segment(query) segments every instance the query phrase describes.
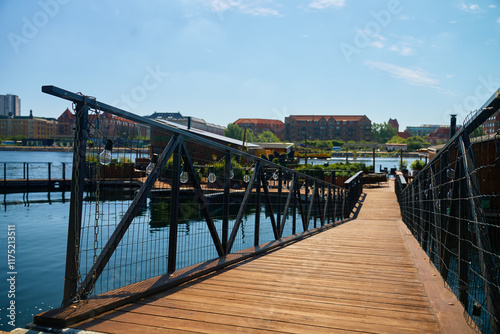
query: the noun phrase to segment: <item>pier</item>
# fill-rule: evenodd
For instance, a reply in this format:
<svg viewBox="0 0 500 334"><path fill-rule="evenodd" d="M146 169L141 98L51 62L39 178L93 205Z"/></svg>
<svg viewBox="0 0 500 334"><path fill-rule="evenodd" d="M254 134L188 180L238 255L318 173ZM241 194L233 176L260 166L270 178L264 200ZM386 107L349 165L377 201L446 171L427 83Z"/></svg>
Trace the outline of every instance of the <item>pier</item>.
<svg viewBox="0 0 500 334"><path fill-rule="evenodd" d="M365 188L357 216L340 225L290 245L238 263L121 307L111 312L69 326L78 329L109 333L145 333L157 331L175 332L234 333L338 333L356 332L383 333L475 333L463 318L463 308L441 279L402 221L391 181L390 186ZM93 308L91 300L85 308Z"/></svg>
<svg viewBox="0 0 500 334"><path fill-rule="evenodd" d="M28 327L37 330L72 328L108 333L179 332L230 333L238 332L325 333L442 333L499 333L499 269L500 204L496 176L500 170L496 136L472 138L473 131L500 108L500 97L498 91L464 125L418 175L410 179L399 174L387 183L363 187L362 171L351 176L342 187L199 136L195 133L135 115L85 96L44 85L43 92L74 102L76 117L75 150L73 165L64 293L61 307L36 315ZM99 129L98 118L104 111L150 127L152 156L148 172L130 201L103 200L99 179L109 168L106 161L85 179L86 157L94 157L115 138L115 143L125 150L128 142ZM85 182L95 182L95 189L85 189Z"/></svg>

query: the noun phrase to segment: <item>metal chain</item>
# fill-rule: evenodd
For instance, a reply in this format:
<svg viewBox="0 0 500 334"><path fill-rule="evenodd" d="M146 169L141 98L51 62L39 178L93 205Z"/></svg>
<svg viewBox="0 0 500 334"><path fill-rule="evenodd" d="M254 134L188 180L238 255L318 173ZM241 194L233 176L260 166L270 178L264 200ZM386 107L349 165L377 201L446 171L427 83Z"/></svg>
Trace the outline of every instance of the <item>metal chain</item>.
<svg viewBox="0 0 500 334"><path fill-rule="evenodd" d="M93 264L95 264L97 259L97 250L99 246L98 238L99 232L99 224L100 212L99 208L100 196L100 168L99 164L96 163L97 170L96 173L96 179L97 177L96 186L95 216L94 235L94 247ZM98 124L99 120L99 114L97 108L96 110L96 124ZM92 274L95 276L95 273Z"/></svg>
<svg viewBox="0 0 500 334"><path fill-rule="evenodd" d="M76 276L77 285L81 287L82 279L80 269L80 263L79 259L80 253L80 240L75 240L75 256ZM78 115L77 104L73 102L72 108L76 116L75 130L78 135L81 131L81 125L78 119L79 119ZM81 150L81 145L80 140L76 140L75 145L75 151L77 155L81 158L80 154ZM76 167L75 172L75 180L80 180L80 169ZM74 211L79 207L79 197L75 196L75 204ZM80 186L79 182L75 182L75 193L78 194ZM78 302L80 299L77 294L73 302ZM79 235L76 229L76 223L75 226L75 235Z"/></svg>
<svg viewBox="0 0 500 334"><path fill-rule="evenodd" d="M93 265L95 265L97 260L97 253L99 246L99 232L100 226L99 228L100 210L100 165L96 161L96 190L95 209L95 213L94 236L94 248L93 261ZM99 133L98 128L100 120L99 116L99 111L98 107L94 110L96 118L95 127L96 133ZM95 284L96 278L96 270L92 274L92 279ZM88 291L85 293L90 294L91 291ZM91 285L94 286L94 284Z"/></svg>

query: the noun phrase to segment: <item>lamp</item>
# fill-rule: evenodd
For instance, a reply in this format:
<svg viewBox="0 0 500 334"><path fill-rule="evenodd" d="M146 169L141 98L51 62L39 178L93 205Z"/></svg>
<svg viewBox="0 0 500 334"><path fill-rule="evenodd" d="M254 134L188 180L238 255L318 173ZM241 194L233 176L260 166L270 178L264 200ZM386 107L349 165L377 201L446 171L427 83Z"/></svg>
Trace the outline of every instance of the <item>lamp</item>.
<svg viewBox="0 0 500 334"><path fill-rule="evenodd" d="M216 176L214 172L214 168L212 165L210 168L209 166L209 171L208 180L210 183L214 183L216 180Z"/></svg>
<svg viewBox="0 0 500 334"><path fill-rule="evenodd" d="M157 154L153 154L150 162L146 168L147 175L148 174L150 174L154 168L156 164L158 161L158 156Z"/></svg>
<svg viewBox="0 0 500 334"><path fill-rule="evenodd" d="M244 174L243 180L246 184L247 183L250 181L250 177L248 169L245 170L245 176Z"/></svg>
<svg viewBox="0 0 500 334"><path fill-rule="evenodd" d="M107 165L111 163L113 145L113 141L110 139L108 139L105 146L104 150L99 154L99 160L102 165Z"/></svg>
<svg viewBox="0 0 500 334"><path fill-rule="evenodd" d="M180 174L180 182L184 184L188 182L189 178L189 174L184 170L184 166L183 169L181 173Z"/></svg>

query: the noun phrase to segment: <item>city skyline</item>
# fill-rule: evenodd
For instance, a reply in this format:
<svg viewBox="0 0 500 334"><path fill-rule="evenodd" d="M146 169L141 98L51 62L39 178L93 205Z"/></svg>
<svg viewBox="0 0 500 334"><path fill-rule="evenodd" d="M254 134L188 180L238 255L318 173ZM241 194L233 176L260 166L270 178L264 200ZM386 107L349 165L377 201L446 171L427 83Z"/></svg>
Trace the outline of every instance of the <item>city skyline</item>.
<svg viewBox="0 0 500 334"><path fill-rule="evenodd" d="M17 94L23 101L21 115L25 116L31 108L36 116L57 118L71 104L41 93L41 85L54 85L72 91L94 96L101 101L141 115L150 115L155 112L176 111L224 126L241 118L262 118L284 120L287 115L366 115L375 123L387 122L391 118L397 118L401 128L422 124L449 124L449 114L458 114L458 122L462 123L468 112L480 107L500 85L500 73L494 65L500 46L500 6L494 1L446 1L438 3L427 1L372 1L369 6L353 0L300 0L289 2L274 0L211 0L153 1L146 4L133 1L88 2L61 0L43 0L31 3L0 2L1 40L0 68L6 79L0 81L0 94Z"/></svg>

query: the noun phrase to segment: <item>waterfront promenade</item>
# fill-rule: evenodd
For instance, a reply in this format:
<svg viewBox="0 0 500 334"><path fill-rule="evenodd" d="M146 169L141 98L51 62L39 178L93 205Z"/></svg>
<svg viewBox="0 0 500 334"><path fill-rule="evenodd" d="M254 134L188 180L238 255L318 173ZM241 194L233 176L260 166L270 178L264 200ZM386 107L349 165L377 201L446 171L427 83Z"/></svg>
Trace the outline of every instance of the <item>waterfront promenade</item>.
<svg viewBox="0 0 500 334"><path fill-rule="evenodd" d="M272 252L240 263L163 292L71 326L79 329L110 333L184 333L188 332L217 333L461 333L473 333L463 316L463 309L455 297L445 286L441 278L402 221L391 181L388 186L365 188L355 219L329 230Z"/></svg>

